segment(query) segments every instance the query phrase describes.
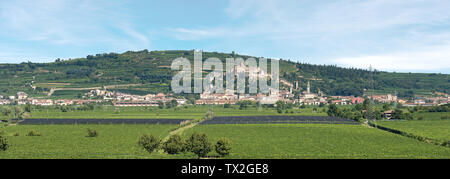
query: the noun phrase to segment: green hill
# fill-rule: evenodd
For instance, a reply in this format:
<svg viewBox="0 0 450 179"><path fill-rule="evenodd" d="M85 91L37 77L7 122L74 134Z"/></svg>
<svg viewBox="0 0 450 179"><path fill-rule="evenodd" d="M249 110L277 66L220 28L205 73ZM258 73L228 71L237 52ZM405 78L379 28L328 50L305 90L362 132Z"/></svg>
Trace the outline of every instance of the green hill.
<svg viewBox="0 0 450 179"><path fill-rule="evenodd" d="M58 59L50 63L40 63L0 64L0 95L12 95L19 91L24 91L33 96L46 96L51 88L88 88L120 85L120 91L138 94L144 94L170 91L170 81L173 73L170 69L171 61L182 56L192 60L194 51L175 50L171 51L150 51L145 50L136 52L127 52L120 54L115 53L90 55L85 58L62 60ZM372 74L367 70L324 65L316 65L280 60L280 77L290 82L299 81L300 87L305 88L307 81L311 81L313 91L321 90L330 95L353 95L360 96L364 93L364 89L372 89L369 79L373 78L373 88L378 92L391 92L398 91L400 96L411 96L415 94L431 94L431 92L439 92L450 93L450 75L442 74L395 73L376 71ZM236 57L248 58L248 56L237 55L230 53L204 52L202 58L217 57L224 61L225 58ZM34 91L31 86L36 87ZM64 96L71 95L64 93Z"/></svg>

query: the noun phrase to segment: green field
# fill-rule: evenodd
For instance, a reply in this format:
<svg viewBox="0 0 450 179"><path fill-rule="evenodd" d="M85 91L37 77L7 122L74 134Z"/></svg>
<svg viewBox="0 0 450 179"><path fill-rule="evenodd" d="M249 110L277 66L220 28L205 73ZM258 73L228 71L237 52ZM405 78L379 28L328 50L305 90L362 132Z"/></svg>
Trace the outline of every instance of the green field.
<svg viewBox="0 0 450 179"><path fill-rule="evenodd" d="M95 110L89 111L70 110L66 112L61 112L61 110L50 108L46 108L38 110L33 110L29 118L73 118L84 119L88 118L91 119L95 118L102 119L116 119L118 118L135 119L200 119L205 116L208 109L213 109L215 116L233 116L276 115L297 115L320 116L326 116L326 113L321 110L323 109L319 107L317 111L313 111L314 108L295 109L289 110L295 113L284 113L280 114L276 112L276 110L272 108L259 110L256 108L250 108L243 110L239 110L237 106L233 106L233 108L224 108L221 106L216 106L212 107L208 106L199 106L181 107L169 109L160 109L157 107L127 107L97 106Z"/></svg>
<svg viewBox="0 0 450 179"><path fill-rule="evenodd" d="M446 118L450 119L450 112L421 112L417 113L413 113L414 120L415 119L419 119L417 118L422 117L423 120L442 120L443 117L448 117Z"/></svg>
<svg viewBox="0 0 450 179"><path fill-rule="evenodd" d="M235 124L203 125L199 124L192 128L186 127L179 131L185 138L194 132L207 133L212 144L222 137L229 138L233 144L232 154L226 158L247 159L255 159L274 158L278 159L291 158L386 158L450 158L450 148L420 141L416 139L361 125L323 124ZM192 154L167 155L161 151L149 154L136 144L140 135L147 133L166 138L179 125L118 125L9 125L3 129L11 147L5 152L0 152L0 158L197 158ZM166 109L139 107L122 107L116 108L112 106L104 106L96 106L94 110L87 111L73 110L62 112L54 107L47 107L33 108L30 118L114 118L197 119L203 118L209 109L213 109L215 116L296 115L313 115L326 116L321 107L315 112L312 107L288 110L293 112L279 114L272 108L260 109L253 107L240 111L236 105L231 108L224 108L220 106L194 106ZM450 120L440 120L441 116L449 113L414 113L414 115L425 115L424 120L402 121L378 121L376 124L416 135L438 140L450 140ZM94 139L86 137L88 128L97 130L100 135ZM29 137L25 135L32 129L44 134L40 137ZM217 156L214 151L208 155ZM20 136L15 136L16 132Z"/></svg>
<svg viewBox="0 0 450 179"><path fill-rule="evenodd" d="M279 159L290 158L414 158L450 158L450 148L429 144L405 137L380 130L359 125L296 124L243 124L241 125L198 125L193 128L185 130L183 134L185 138L193 132L206 133L212 143L223 137L229 138L233 144L232 154L226 158L249 158L254 159L275 158ZM175 129L178 125L21 125L16 126L9 126L5 128L6 136L11 146L6 152L0 152L0 158L140 158L197 158L192 154L167 155L160 151L149 154L137 145L138 137L146 132L163 138L168 135L171 130ZM99 132L99 136L95 138L86 137L88 128L94 129ZM44 136L36 137L30 137L25 135L32 130L40 132ZM216 156L215 152L211 152L209 156ZM20 136L14 136L17 132Z"/></svg>
<svg viewBox="0 0 450 179"><path fill-rule="evenodd" d="M228 137L233 143L233 150L229 158L334 158L450 158L450 148L428 144L409 138L372 128L369 128L357 125L332 125L310 124L293 124L285 125L277 124L249 125L200 125L189 131L184 135L187 135L195 131L205 133L214 141L221 137Z"/></svg>
<svg viewBox="0 0 450 179"><path fill-rule="evenodd" d="M83 111L75 110L74 111L70 110L66 112L62 112L56 109L49 109L37 110L32 112L30 118L56 118L79 119L120 119L118 118L127 119L199 119L205 116L206 111L196 111L195 108L186 109L182 108L176 109L159 109L155 108L135 107L120 107L116 108L112 106L103 106L105 107L98 108L98 107L94 110ZM179 112L182 110L184 112Z"/></svg>
<svg viewBox="0 0 450 179"><path fill-rule="evenodd" d="M394 129L405 132L415 134L413 135L425 137L433 139L446 141L450 141L450 120L441 120L439 121L383 121L378 123L379 125L393 129Z"/></svg>
<svg viewBox="0 0 450 179"><path fill-rule="evenodd" d="M149 133L162 138L168 134L170 130L175 128L179 125L40 125L36 126L32 125L25 125L21 126L10 126L6 128L7 139L12 146L5 152L0 152L0 158L91 158L155 158L163 158L176 157L157 153L150 155L137 145L138 139L142 134ZM94 129L99 132L99 136L94 138L86 137L88 128ZM39 132L43 135L39 137L25 136L31 129ZM15 133L19 133L19 136L13 136ZM179 158L185 156L175 156Z"/></svg>

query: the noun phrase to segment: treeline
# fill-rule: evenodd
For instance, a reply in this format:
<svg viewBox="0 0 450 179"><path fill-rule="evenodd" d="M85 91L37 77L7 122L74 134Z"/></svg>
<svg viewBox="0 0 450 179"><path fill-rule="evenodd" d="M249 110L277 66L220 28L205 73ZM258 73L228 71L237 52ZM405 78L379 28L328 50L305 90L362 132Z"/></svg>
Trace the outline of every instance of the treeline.
<svg viewBox="0 0 450 179"><path fill-rule="evenodd" d="M394 109L390 104L383 104L382 108L378 108L369 100L365 100L364 104L357 104L352 108L341 108L334 104L328 105L327 115L330 116L350 119L361 122L364 120L378 120L387 119L387 116L384 115L384 112L392 110L391 114L390 119L403 120L413 120L412 112L404 112L403 107L398 108Z"/></svg>
<svg viewBox="0 0 450 179"><path fill-rule="evenodd" d="M411 112L450 112L450 104L445 104L447 105L435 106L426 106L428 107L421 106L417 106L412 109Z"/></svg>
<svg viewBox="0 0 450 179"><path fill-rule="evenodd" d="M175 154L188 153L193 153L199 157L207 157L209 153L213 150L213 146L206 134L200 133L194 133L186 139L183 139L180 135L176 134L169 137L167 141L163 141L157 137L153 135L149 134L143 134L139 139L138 144L149 153L153 153L155 150L162 149L166 153L171 155ZM232 148L230 139L225 138L221 138L215 143L214 148L215 152L222 157L226 156L230 154Z"/></svg>

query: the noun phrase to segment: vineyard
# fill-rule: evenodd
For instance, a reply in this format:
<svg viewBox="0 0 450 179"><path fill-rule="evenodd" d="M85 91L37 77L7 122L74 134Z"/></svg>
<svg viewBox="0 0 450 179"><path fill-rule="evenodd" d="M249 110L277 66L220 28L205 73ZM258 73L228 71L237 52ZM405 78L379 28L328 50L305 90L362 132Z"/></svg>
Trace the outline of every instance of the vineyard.
<svg viewBox="0 0 450 179"><path fill-rule="evenodd" d="M234 148L229 158L241 159L244 158L252 159L257 158L315 158L446 158L450 158L450 148L427 144L419 141L373 128L369 128L359 125L306 124L224 124L220 125L199 125L184 135L188 135L193 132L200 132L205 133L210 136L215 140L221 137L226 137L233 141Z"/></svg>
<svg viewBox="0 0 450 179"><path fill-rule="evenodd" d="M33 109L30 116L27 118L40 119L62 119L60 118L69 119L123 119L121 118L130 119L201 119L211 106L193 106L168 109L160 109L157 107L123 107L117 108L113 106L106 106L96 106L94 110L81 111L69 108L67 111L63 112L59 109L56 109L52 107L43 107L40 109ZM256 114L263 116L275 116L280 115L299 116L299 115L306 116L326 116L325 108L317 108L317 111L313 111L314 108L296 109L291 111L294 113L284 114L280 114L273 108L268 108L260 111L256 108L250 108L241 110L236 107L230 108L214 107L214 116L253 116Z"/></svg>
<svg viewBox="0 0 450 179"><path fill-rule="evenodd" d="M80 158L99 159L122 158L165 158L174 157L181 158L184 156L169 156L161 154L156 154L150 155L144 150L137 145L137 141L140 135L146 133L150 133L161 138L167 135L171 130L175 129L178 125L126 125L20 125L7 127L5 132L11 145L10 149L4 152L0 152L0 158L36 158L65 159ZM99 133L98 137L92 138L86 137L88 128L95 129ZM30 131L36 131L42 134L42 136L31 137L25 135Z"/></svg>
<svg viewBox="0 0 450 179"><path fill-rule="evenodd" d="M24 119L26 120L19 121L18 124L21 125L36 125L57 124L179 124L185 121L188 121L188 119Z"/></svg>
<svg viewBox="0 0 450 179"><path fill-rule="evenodd" d="M257 108L242 110L216 107L213 118L206 120L191 120L205 118L205 113L211 108L207 106L197 106L173 109L141 108L117 108L97 106L91 111L70 110L66 112L54 108L37 108L32 110L32 117L20 121L16 124L1 126L0 130L11 146L8 150L0 153L0 158L156 158L197 158L191 153L184 153L172 155L159 151L149 154L137 145L138 138L144 134L151 134L162 139L167 139L174 134L178 134L185 139L195 132L200 133L205 133L210 141L216 141L223 137L228 138L232 143L232 149L230 155L224 158L243 159L258 159L273 158L277 159L292 158L337 158L341 159L354 158L403 158L407 159L418 158L429 158L450 159L450 148L430 143L427 139L435 139L439 141L446 141L450 139L449 132L450 120L440 120L449 113L415 113L416 117L424 116L423 120L401 121L376 121L377 125L392 129L400 132L396 134L379 129L366 126L352 120L342 118L323 116L323 112L316 112L310 108L293 110L295 113L283 114L278 114L273 110L267 110L259 114ZM89 130L95 130L97 137L86 137ZM217 156L214 150L208 156ZM189 125L179 125L189 120ZM403 135L405 133L413 135Z"/></svg>
<svg viewBox="0 0 450 179"><path fill-rule="evenodd" d="M450 120L434 120L430 121L389 121L379 122L378 124L389 128L401 131L408 133L411 133L415 135L429 138L433 139L446 141L450 141Z"/></svg>

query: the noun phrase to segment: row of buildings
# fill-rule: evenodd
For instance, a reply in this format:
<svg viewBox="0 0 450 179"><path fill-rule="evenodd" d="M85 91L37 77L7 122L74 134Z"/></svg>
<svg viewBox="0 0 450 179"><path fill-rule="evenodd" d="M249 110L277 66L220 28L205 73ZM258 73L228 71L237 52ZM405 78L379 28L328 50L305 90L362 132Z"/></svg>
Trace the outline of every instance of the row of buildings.
<svg viewBox="0 0 450 179"><path fill-rule="evenodd" d="M116 106L120 107L143 106L159 106L161 102L162 103L166 104L174 100L176 101L178 105L183 105L185 104L187 100L185 99L174 98L162 93L155 94L139 95L135 95L124 93L115 92L111 92L104 90L93 90L85 94L86 97L99 97L103 99L105 101L112 101L115 107Z"/></svg>
<svg viewBox="0 0 450 179"><path fill-rule="evenodd" d="M332 104L343 105L360 104L364 102L365 98L350 96L327 96L319 89L317 93L311 92L311 84L308 82L306 90L297 95L290 90L282 90L278 92L271 91L269 94L234 94L233 92L219 93L213 93L205 92L200 95L200 99L195 100L194 104L201 105L205 104L210 105L236 104L239 101L259 101L264 104L273 104L278 101L303 105L311 105ZM178 105L183 105L187 103L187 100L183 98L175 98L163 93L143 95L135 95L124 93L111 92L104 90L92 90L84 95L87 99L59 99L55 100L49 99L29 98L27 94L23 92L18 92L16 96L11 96L5 97L0 94L0 105L7 105L17 101L17 105L29 104L46 106L55 105L77 105L90 103L113 102L114 106L158 106L162 103L167 104L176 101ZM381 103L399 103L405 106L435 106L450 103L450 98L447 94L436 97L424 97L411 101L400 99L395 95L389 94L383 95L371 95L367 97Z"/></svg>
<svg viewBox="0 0 450 179"><path fill-rule="evenodd" d="M183 98L177 98L169 97L165 94L161 93L155 94L150 94L142 96L140 95L134 95L123 93L115 93L113 97L114 101L114 103L113 101L114 106L122 107L141 106L159 106L161 102L162 103L166 104L176 100L177 104L178 105L182 105L186 104L187 100Z"/></svg>

